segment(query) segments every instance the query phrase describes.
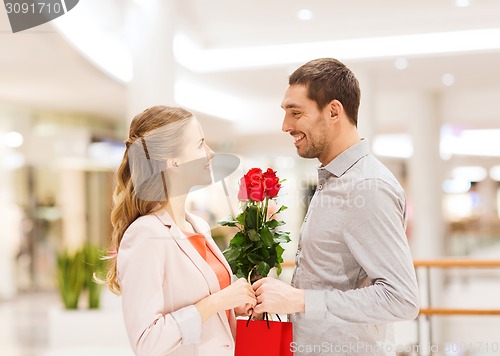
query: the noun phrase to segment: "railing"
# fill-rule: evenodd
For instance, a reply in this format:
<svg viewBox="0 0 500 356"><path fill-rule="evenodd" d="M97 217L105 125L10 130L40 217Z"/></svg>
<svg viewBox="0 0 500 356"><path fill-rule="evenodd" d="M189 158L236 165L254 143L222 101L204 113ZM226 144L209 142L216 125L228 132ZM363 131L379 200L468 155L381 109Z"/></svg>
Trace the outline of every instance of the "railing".
<svg viewBox="0 0 500 356"><path fill-rule="evenodd" d="M431 316L451 316L464 315L471 316L500 315L500 309L475 309L455 308L433 307L431 291L431 278L430 273L432 268L448 269L455 268L474 268L485 269L500 268L500 260L481 260L459 259L445 259L435 260L415 260L414 265L416 270L423 268L426 273L426 284L427 300L426 307L421 308L417 320L419 324L417 327L418 331L418 344L421 345L420 324L420 316L427 318L429 326L428 333L429 344L433 345L432 334L432 323L430 319ZM294 267L294 262L289 261L283 263L281 267Z"/></svg>
<svg viewBox="0 0 500 356"><path fill-rule="evenodd" d="M500 260L479 260L457 259L442 259L440 260L420 260L414 261L415 268L426 268L427 276L427 287L428 293L431 291L430 281L430 268L500 268ZM500 315L500 309L461 309L439 308L432 308L431 305L430 293L428 295L428 308L423 308L419 311L421 315Z"/></svg>
<svg viewBox="0 0 500 356"><path fill-rule="evenodd" d="M433 260L415 260L414 265L417 272L419 268L425 269L426 275L427 307L420 309L419 317L417 318L418 326L418 344L421 345L420 322L422 315L428 320L428 336L429 344L433 346L432 326L432 322L430 318L433 316L451 316L464 315L471 316L500 315L500 309L476 309L454 308L433 307L431 291L432 292L430 271L433 268L445 269L458 268L462 269L467 268L485 269L500 268L500 260L481 260L459 259L443 258L445 259Z"/></svg>

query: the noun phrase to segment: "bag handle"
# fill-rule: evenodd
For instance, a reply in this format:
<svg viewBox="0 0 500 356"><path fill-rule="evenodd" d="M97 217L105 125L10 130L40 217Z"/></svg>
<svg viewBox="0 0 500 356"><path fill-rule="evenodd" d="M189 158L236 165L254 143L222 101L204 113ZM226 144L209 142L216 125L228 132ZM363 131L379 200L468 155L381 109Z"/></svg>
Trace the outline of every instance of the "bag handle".
<svg viewBox="0 0 500 356"><path fill-rule="evenodd" d="M266 320L267 328L270 329L269 318L268 314L266 311L264 314L264 319ZM251 320L251 316L250 315L247 321L246 326L247 327L248 327ZM281 319L277 313L276 315L277 317L280 322L281 322Z"/></svg>

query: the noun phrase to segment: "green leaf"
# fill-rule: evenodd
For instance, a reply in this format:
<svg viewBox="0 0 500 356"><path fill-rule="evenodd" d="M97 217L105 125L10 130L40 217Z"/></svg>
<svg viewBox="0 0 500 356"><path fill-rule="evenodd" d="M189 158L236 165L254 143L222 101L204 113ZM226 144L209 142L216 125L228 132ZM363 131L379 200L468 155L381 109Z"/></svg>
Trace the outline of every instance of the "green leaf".
<svg viewBox="0 0 500 356"><path fill-rule="evenodd" d="M265 259L271 258L270 257L270 252L272 252L272 249L269 249L263 246L259 249L258 253Z"/></svg>
<svg viewBox="0 0 500 356"><path fill-rule="evenodd" d="M245 210L245 225L247 229L257 229L257 215L259 214L258 207L255 205L248 205Z"/></svg>
<svg viewBox="0 0 500 356"><path fill-rule="evenodd" d="M246 241L248 242L245 242L242 246L243 251L246 251L253 248L254 247L254 243L250 241Z"/></svg>
<svg viewBox="0 0 500 356"><path fill-rule="evenodd" d="M240 231L239 232L235 234L235 236L231 239L230 244L230 245L237 246L241 246L245 242L245 238L244 234Z"/></svg>
<svg viewBox="0 0 500 356"><path fill-rule="evenodd" d="M257 264L257 270L258 274L262 276L262 277L266 277L268 274L271 268L265 261L262 261Z"/></svg>
<svg viewBox="0 0 500 356"><path fill-rule="evenodd" d="M277 211L270 216L270 220L271 219L276 215L287 209L288 209L288 207L284 205L282 206L277 210L279 211Z"/></svg>
<svg viewBox="0 0 500 356"><path fill-rule="evenodd" d="M261 238L263 242L266 247L271 247L273 243L273 235L268 228L269 227L263 227L261 231Z"/></svg>
<svg viewBox="0 0 500 356"><path fill-rule="evenodd" d="M270 230L274 229L279 226L281 226L285 224L285 222L276 220L274 219L270 219L272 220L268 220L265 224Z"/></svg>
<svg viewBox="0 0 500 356"><path fill-rule="evenodd" d="M244 213L240 213L236 218L236 220L240 225L244 225L245 216Z"/></svg>
<svg viewBox="0 0 500 356"><path fill-rule="evenodd" d="M284 249L279 245L276 246L277 259L280 259L281 258L284 251Z"/></svg>
<svg viewBox="0 0 500 356"><path fill-rule="evenodd" d="M237 260L240 255L242 248L239 246L230 245L223 253L225 257L229 264Z"/></svg>
<svg viewBox="0 0 500 356"><path fill-rule="evenodd" d="M276 269L276 272L278 276L281 274L282 270L281 264L280 263L276 263L275 265Z"/></svg>
<svg viewBox="0 0 500 356"><path fill-rule="evenodd" d="M254 252L260 249L263 245L262 241L258 241L258 242L253 243L250 252Z"/></svg>
<svg viewBox="0 0 500 356"><path fill-rule="evenodd" d="M253 229L252 229L248 231L248 236L250 240L255 242L260 241L260 235Z"/></svg>
<svg viewBox="0 0 500 356"><path fill-rule="evenodd" d="M230 226L235 227L238 221L234 219L231 215L229 215L225 217L218 221L219 225L224 226Z"/></svg>
<svg viewBox="0 0 500 356"><path fill-rule="evenodd" d="M235 274L238 278L246 278L245 272L244 274L241 269L238 269Z"/></svg>
<svg viewBox="0 0 500 356"><path fill-rule="evenodd" d="M289 232L277 231L279 232L275 232L273 240L276 244L287 243L291 241L291 240L289 236L290 233Z"/></svg>
<svg viewBox="0 0 500 356"><path fill-rule="evenodd" d="M256 265L260 262L264 260L263 259L259 254L255 253L249 253L247 256L249 261L254 264Z"/></svg>

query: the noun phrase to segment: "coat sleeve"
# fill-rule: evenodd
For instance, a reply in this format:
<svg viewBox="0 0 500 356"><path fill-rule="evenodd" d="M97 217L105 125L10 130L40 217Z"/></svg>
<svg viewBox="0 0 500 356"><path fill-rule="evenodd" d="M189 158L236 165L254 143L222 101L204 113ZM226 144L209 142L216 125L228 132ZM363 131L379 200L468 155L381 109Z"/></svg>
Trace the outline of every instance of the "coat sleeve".
<svg viewBox="0 0 500 356"><path fill-rule="evenodd" d="M166 355L180 346L199 343L201 339L202 322L200 314L194 305L187 306L168 314L164 314L164 296L162 287L166 268L165 253L167 238L165 234L159 234L153 227L159 222L144 216L140 222L136 221L127 229L120 244L117 257L118 278L121 289L123 314L126 330L132 347L136 355Z"/></svg>

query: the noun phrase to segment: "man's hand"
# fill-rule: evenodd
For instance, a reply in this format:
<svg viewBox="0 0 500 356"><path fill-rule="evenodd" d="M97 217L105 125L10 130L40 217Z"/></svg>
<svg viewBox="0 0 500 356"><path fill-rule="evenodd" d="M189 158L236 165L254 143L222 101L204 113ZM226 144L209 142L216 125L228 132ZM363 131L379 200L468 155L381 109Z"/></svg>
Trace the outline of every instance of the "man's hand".
<svg viewBox="0 0 500 356"><path fill-rule="evenodd" d="M257 298L257 305L254 309L254 314L261 314L265 312L276 314L290 314L305 311L304 291L293 287L276 279L267 277L262 279L261 279L252 284L253 289Z"/></svg>

